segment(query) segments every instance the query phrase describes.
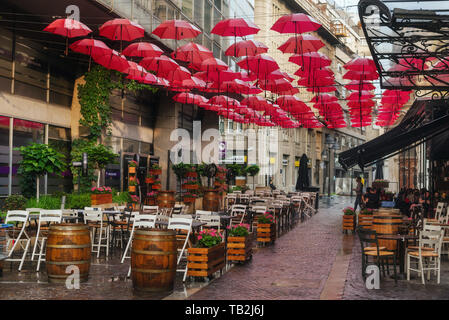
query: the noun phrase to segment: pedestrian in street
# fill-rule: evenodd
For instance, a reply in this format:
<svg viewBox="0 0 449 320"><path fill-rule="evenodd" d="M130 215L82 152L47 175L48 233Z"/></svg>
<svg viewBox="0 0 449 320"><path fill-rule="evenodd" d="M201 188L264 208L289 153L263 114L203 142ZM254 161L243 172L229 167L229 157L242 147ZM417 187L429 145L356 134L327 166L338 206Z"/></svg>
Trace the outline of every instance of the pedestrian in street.
<svg viewBox="0 0 449 320"><path fill-rule="evenodd" d="M362 207L363 202L362 200L363 186L362 181L360 177L357 177L356 180L356 187L357 188L353 189L356 193L356 198L354 206L354 211L356 211L358 206L360 205L361 209Z"/></svg>
<svg viewBox="0 0 449 320"><path fill-rule="evenodd" d="M276 188L274 184L273 185L273 180L271 179L270 178L269 185L272 191L275 190L276 190Z"/></svg>

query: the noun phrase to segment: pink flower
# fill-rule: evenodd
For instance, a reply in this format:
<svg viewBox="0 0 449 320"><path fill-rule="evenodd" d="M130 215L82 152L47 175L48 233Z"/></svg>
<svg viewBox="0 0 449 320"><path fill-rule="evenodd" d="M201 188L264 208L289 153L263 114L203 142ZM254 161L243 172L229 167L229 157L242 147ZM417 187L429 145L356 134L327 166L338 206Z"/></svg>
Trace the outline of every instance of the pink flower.
<svg viewBox="0 0 449 320"><path fill-rule="evenodd" d="M202 236L200 235L198 235L198 240L201 240L202 238Z"/></svg>

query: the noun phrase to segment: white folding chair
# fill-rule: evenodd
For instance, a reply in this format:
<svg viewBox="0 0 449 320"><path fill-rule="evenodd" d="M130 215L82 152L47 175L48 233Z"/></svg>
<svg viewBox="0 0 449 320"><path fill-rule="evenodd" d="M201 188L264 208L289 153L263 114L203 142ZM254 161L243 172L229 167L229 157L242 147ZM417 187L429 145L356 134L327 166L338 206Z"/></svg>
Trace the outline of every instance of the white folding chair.
<svg viewBox="0 0 449 320"><path fill-rule="evenodd" d="M218 229L218 233L220 233L220 229L221 225L220 216L218 215L201 215L196 218L201 222L205 222L206 224L200 228L203 230L204 226L206 228L216 228Z"/></svg>
<svg viewBox="0 0 449 320"><path fill-rule="evenodd" d="M145 205L142 207L142 211L149 211L153 212L157 214L159 211L159 206L151 206Z"/></svg>
<svg viewBox="0 0 449 320"><path fill-rule="evenodd" d="M173 217L169 219L168 229L173 230L180 230L187 231L182 248L178 250L177 268L176 272L184 272L183 281L184 283L186 278L188 269L187 262L187 254L186 247L189 241L190 233L191 235L193 219L179 218L173 218ZM185 269L180 268L180 262L184 256L186 263ZM182 239L183 237L185 235L182 235ZM176 237L179 239L179 236Z"/></svg>
<svg viewBox="0 0 449 320"><path fill-rule="evenodd" d="M92 252L97 254L97 258L100 256L101 248L105 246L106 252L106 256L110 255L109 254L109 242L110 238L109 225L103 221L103 214L101 210L94 210L84 209L84 220L85 224L88 224L91 229ZM98 238L98 242L96 244L95 240L96 236ZM104 245L103 240L107 240Z"/></svg>
<svg viewBox="0 0 449 320"><path fill-rule="evenodd" d="M199 216L204 215L211 215L212 213L212 211L198 210L196 210L195 213L195 217L197 220Z"/></svg>
<svg viewBox="0 0 449 320"><path fill-rule="evenodd" d="M173 214L172 213L171 218L180 218L189 219L193 219L193 218L191 214Z"/></svg>
<svg viewBox="0 0 449 320"><path fill-rule="evenodd" d="M123 255L122 262L123 264L124 259L130 257L126 257L126 253L132 244L134 232L136 228L155 228L156 219L156 215L144 214L138 214L140 215L135 215L134 220L133 226L131 232L130 237L125 250L125 254ZM130 265L129 270L127 276L129 277L131 273L131 267Z"/></svg>
<svg viewBox="0 0 449 320"><path fill-rule="evenodd" d="M84 210L97 211L101 210L99 209L101 208L91 207L84 207Z"/></svg>
<svg viewBox="0 0 449 320"><path fill-rule="evenodd" d="M7 238L6 247L8 251L8 258L4 261L20 261L20 264L18 270L21 271L30 243L30 239L25 230L28 220L29 216L29 212L22 210L13 210L7 212L7 215L5 221L6 224L15 222L22 223L22 226L19 228L14 227L6 232ZM11 258L11 257L18 245L18 243L23 251L22 258ZM18 231L17 237L15 237L16 231Z"/></svg>
<svg viewBox="0 0 449 320"><path fill-rule="evenodd" d="M234 218L231 219L231 223L243 223L244 219L246 215L246 205L236 204L238 205L234 205L231 207L231 211L230 215Z"/></svg>
<svg viewBox="0 0 449 320"><path fill-rule="evenodd" d="M407 269L407 280L410 280L410 271L418 272L421 276L422 284L425 284L424 272L427 271L428 282L430 279L430 271L434 271L437 276L437 283L440 284L441 258L441 247L444 235L444 230L440 229L439 231L435 230L424 230L420 231L419 240L419 246L417 251L409 251L407 254L407 259L406 263ZM417 269L411 267L411 259L417 259ZM429 248L434 250L423 250L423 248Z"/></svg>
<svg viewBox="0 0 449 320"><path fill-rule="evenodd" d="M225 198L225 206L227 211L229 208L229 206L231 206L237 202L237 194L227 194Z"/></svg>
<svg viewBox="0 0 449 320"><path fill-rule="evenodd" d="M134 223L139 220L140 214L138 211L133 211L135 212L130 212L129 221L128 219L129 225L129 226L131 229L129 232L129 237L127 245L124 251L122 256L121 263L123 263L125 259L126 258L130 258L130 256L127 256L127 255L129 248L130 242L132 241L134 230Z"/></svg>
<svg viewBox="0 0 449 320"><path fill-rule="evenodd" d="M47 239L49 228L49 224L54 223L61 223L62 219L62 210L41 210L39 215L38 228L32 254L31 260L34 261L34 257L37 256L37 262L38 260L36 271L39 271L41 262L45 260L45 254L44 249ZM39 253L36 252L39 246Z"/></svg>
<svg viewBox="0 0 449 320"><path fill-rule="evenodd" d="M185 212L186 208L187 207L183 204L175 204L171 212L171 215L176 214L181 214Z"/></svg>

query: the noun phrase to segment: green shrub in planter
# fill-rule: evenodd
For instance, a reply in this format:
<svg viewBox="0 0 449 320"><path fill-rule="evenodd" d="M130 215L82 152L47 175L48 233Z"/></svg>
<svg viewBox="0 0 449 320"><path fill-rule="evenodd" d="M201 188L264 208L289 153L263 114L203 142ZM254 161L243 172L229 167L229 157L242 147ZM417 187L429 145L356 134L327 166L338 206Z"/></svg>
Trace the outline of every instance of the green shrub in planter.
<svg viewBox="0 0 449 320"><path fill-rule="evenodd" d="M20 195L11 195L6 198L3 205L2 210L2 211L15 210L24 210L26 207L27 200L24 196Z"/></svg>

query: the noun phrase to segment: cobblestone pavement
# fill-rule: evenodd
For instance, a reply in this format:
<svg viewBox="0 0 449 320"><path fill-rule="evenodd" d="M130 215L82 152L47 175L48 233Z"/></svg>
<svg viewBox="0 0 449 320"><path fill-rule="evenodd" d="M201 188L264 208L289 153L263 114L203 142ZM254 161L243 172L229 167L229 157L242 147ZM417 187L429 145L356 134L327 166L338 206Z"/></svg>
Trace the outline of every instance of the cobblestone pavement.
<svg viewBox="0 0 449 320"><path fill-rule="evenodd" d="M348 204L349 198L337 198L328 204L322 202L318 213L277 239L274 245L258 249L254 255L252 261L244 265L237 265L222 277L188 298L195 300L213 300L217 299L244 300L264 299L269 300L284 299L288 300L301 299L319 299L327 281L337 255L342 247L343 235L341 231L341 209Z"/></svg>

